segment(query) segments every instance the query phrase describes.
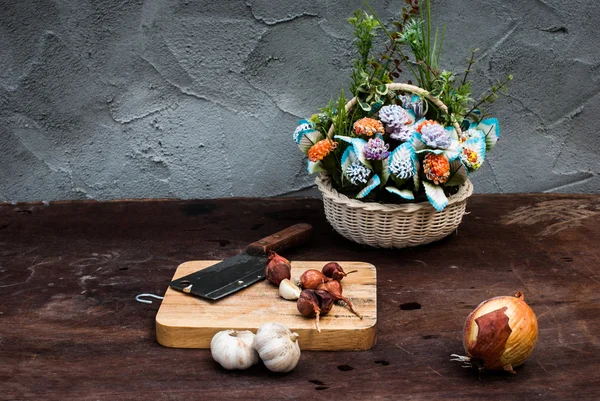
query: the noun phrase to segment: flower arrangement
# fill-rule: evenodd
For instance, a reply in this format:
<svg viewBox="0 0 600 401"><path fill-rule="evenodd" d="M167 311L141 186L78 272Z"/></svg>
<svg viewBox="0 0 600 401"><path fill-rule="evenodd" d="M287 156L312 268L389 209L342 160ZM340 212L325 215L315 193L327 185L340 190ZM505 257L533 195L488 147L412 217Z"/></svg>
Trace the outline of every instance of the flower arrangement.
<svg viewBox="0 0 600 401"><path fill-rule="evenodd" d="M499 122L485 113L483 106L494 101L512 79L511 75L494 85L477 100L471 98L471 82L468 77L475 60L473 49L461 77L450 71L439 69L439 62L445 29L432 32L430 4L429 0L405 0L407 5L402 11L402 21L394 22L394 30L387 30L366 1L367 12L359 10L348 20L353 26L358 55L353 64L350 89L354 99L347 104L343 89L336 103L332 101L309 119L300 121L293 135L294 141L308 158L308 173L322 172L329 176L335 189L348 196L363 200L391 203L428 201L440 212L448 205L448 198L467 180L470 173L480 168L488 153L498 141L500 130ZM378 31L383 31L389 41L382 53L375 58L373 47ZM403 68L408 69L412 76L400 91L390 84L404 73Z"/></svg>

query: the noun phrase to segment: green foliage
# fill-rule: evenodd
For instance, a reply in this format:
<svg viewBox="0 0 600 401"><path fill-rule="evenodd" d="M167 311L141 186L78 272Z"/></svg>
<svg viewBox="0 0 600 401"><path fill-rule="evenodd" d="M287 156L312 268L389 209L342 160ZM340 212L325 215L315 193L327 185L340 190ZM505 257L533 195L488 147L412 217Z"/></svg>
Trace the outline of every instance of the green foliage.
<svg viewBox="0 0 600 401"><path fill-rule="evenodd" d="M355 29L354 33L358 56L353 65L351 91L358 99L359 106L365 113L373 113L386 98L382 86L401 76L403 64L407 66L418 86L430 92L448 106L448 114L442 112L435 107L429 107L427 117L448 124L455 122L461 123L466 117L481 119L484 113L474 113L484 104L493 103L501 92L506 91L508 82L512 79L511 75L491 87L490 91L484 93L478 103L472 98L471 83L468 77L475 62L474 55L477 49L471 51L462 79L458 79L455 73L448 71L440 71L439 64L446 29L445 25L441 30L431 27L431 17L430 0L405 0L407 6L402 11L402 21L393 21L394 30L390 31L386 28L366 0L362 0L371 14L359 10L349 20ZM380 28L390 40L382 55L377 58L373 56L373 42Z"/></svg>
<svg viewBox="0 0 600 401"><path fill-rule="evenodd" d="M460 124L464 118L461 116L465 114L473 100L471 97L471 85L470 80L459 85L456 84L456 77L454 73L444 70L437 77L432 84L431 93L442 101L448 108L449 114L441 113L437 110L433 110L439 113L435 119L448 125L453 122L453 118Z"/></svg>
<svg viewBox="0 0 600 401"><path fill-rule="evenodd" d="M354 60L351 78L351 92L356 93L358 89L368 80L374 59L370 54L373 46L373 40L376 35L376 30L381 27L380 22L372 16L361 10L357 10L352 18L347 19L354 28L355 44L357 51L359 57Z"/></svg>
<svg viewBox="0 0 600 401"><path fill-rule="evenodd" d="M342 136L346 136L351 128L351 123L348 119L348 115L345 106L347 102L344 92L343 87L338 98L337 107L337 111L336 115L332 118L334 126L334 131L333 136L338 135Z"/></svg>
<svg viewBox="0 0 600 401"><path fill-rule="evenodd" d="M374 39L376 35L375 31L381 26L378 20L377 20L372 16L361 10L357 10L354 15L355 16L348 19L349 23L354 26L354 35L356 38L356 46L360 57L359 61L362 67L366 67L368 62Z"/></svg>

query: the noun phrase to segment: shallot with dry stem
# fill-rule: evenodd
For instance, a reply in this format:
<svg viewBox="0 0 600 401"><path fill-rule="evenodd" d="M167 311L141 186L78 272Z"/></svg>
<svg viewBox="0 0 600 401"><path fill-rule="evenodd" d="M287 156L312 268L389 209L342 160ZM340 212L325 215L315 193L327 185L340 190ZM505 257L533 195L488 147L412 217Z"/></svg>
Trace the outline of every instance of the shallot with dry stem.
<svg viewBox="0 0 600 401"><path fill-rule="evenodd" d="M316 317L315 325L318 332L321 332L319 321L320 321L320 316L328 313L333 308L334 299L328 292L319 290L305 289L301 293L297 301L297 309L304 317Z"/></svg>
<svg viewBox="0 0 600 401"><path fill-rule="evenodd" d="M336 262L328 262L322 269L322 273L326 276L335 280L340 281L344 278L349 274L357 272L359 270L353 270L346 273L341 266Z"/></svg>
<svg viewBox="0 0 600 401"><path fill-rule="evenodd" d="M481 303L468 317L465 324L463 336L463 343L467 356L452 355L454 361L462 362L464 367L476 366L490 370L503 370L516 374L514 368L524 363L533 350L538 338L538 326L535 314L531 308L525 303L523 293L519 292L514 296L500 296L489 299Z"/></svg>
<svg viewBox="0 0 600 401"><path fill-rule="evenodd" d="M322 290L327 292L336 300L340 300L346 303L351 312L352 312L361 319L364 317L361 314L355 310L353 305L351 301L347 298L342 295L342 286L340 282L336 280L330 280L319 285L318 290Z"/></svg>

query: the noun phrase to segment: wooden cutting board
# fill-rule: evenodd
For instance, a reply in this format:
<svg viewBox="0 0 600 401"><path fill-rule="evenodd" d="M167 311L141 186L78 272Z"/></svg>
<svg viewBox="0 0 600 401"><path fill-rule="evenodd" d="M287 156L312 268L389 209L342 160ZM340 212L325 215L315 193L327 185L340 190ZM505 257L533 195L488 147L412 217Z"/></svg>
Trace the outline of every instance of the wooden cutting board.
<svg viewBox="0 0 600 401"><path fill-rule="evenodd" d="M336 304L328 314L321 317L320 323L321 333L316 330L314 318L305 318L297 311L296 302L282 299L279 295L277 287L264 280L218 301L210 301L196 297L168 288L156 317L156 334L158 342L163 346L179 348L210 348L210 342L215 333L222 330L231 329L256 331L261 324L269 322L280 322L299 334L300 346L302 350L367 350L375 344L376 338L377 305L376 294L376 270L373 265L360 262L339 262L345 271L358 270L358 272L348 275L342 282L344 295L352 301L357 311L364 316L360 319L345 307ZM173 280L220 262L216 261L191 261L182 264L177 268ZM298 279L305 270L312 269L320 270L327 262L301 262L292 262L292 279Z"/></svg>

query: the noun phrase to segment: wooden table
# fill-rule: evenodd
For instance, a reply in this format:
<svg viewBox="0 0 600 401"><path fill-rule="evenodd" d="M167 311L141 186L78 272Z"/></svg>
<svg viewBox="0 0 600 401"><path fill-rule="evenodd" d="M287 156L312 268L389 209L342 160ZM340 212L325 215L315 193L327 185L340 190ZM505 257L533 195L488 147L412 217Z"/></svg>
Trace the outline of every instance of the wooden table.
<svg viewBox="0 0 600 401"><path fill-rule="evenodd" d="M600 400L600 196L568 195L478 195L469 200L468 212L457 233L435 244L406 250L377 250L356 245L335 234L324 219L321 201L313 199L239 199L192 201L59 202L48 204L0 205L0 400L128 400L235 399L451 400ZM304 352L297 368L288 375L273 374L260 364L246 371L223 371L212 359L208 350L169 349L155 342L154 318L160 304L144 305L133 300L141 292L163 294L177 265L187 260L225 258L242 250L247 243L297 222L307 222L315 226L314 238L308 247L286 255L295 260L360 260L376 265L378 278L378 342L372 350L360 352ZM465 318L478 303L492 296L513 294L521 289L539 318L539 341L532 355L516 376L504 373L476 373L449 361L451 353L462 353L461 334Z"/></svg>

